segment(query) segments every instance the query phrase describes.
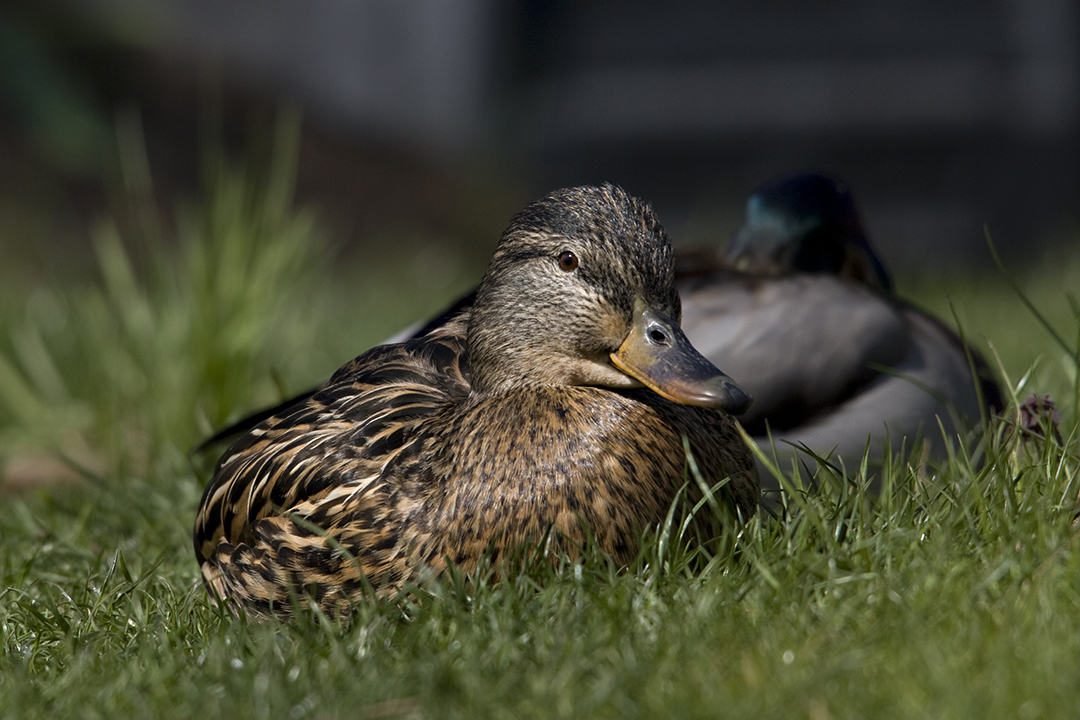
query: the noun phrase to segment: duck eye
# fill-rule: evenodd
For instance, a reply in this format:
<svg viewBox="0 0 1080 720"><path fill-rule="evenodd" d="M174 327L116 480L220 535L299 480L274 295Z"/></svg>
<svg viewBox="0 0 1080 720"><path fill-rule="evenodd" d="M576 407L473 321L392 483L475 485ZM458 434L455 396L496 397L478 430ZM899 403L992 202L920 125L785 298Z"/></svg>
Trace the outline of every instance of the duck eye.
<svg viewBox="0 0 1080 720"><path fill-rule="evenodd" d="M563 251L560 255L558 260L560 269L569 273L578 267L579 263L578 257L572 251Z"/></svg>

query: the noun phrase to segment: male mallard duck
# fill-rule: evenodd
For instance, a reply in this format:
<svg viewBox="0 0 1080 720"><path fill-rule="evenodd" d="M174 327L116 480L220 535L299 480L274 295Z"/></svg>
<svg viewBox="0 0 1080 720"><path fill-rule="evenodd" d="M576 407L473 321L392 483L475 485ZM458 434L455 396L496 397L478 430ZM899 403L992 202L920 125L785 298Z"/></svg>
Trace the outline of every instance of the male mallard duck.
<svg viewBox="0 0 1080 720"><path fill-rule="evenodd" d="M730 479L719 492L744 517L755 511L759 493L753 457L726 411L741 413L751 400L689 344L679 327L680 303L674 284L674 255L662 228L647 205L610 185L556 191L512 219L479 286L471 312L456 315L421 337L372 349L345 366L311 396L259 423L224 453L203 496L194 531L195 550L209 591L259 614L289 614L293 597L309 597L326 612L342 612L371 585L385 593L452 563L468 571L479 559L546 537L569 552L590 533L600 547L622 563L633 559L641 530L661 523L687 478L684 436L707 483Z"/></svg>
<svg viewBox="0 0 1080 720"><path fill-rule="evenodd" d="M869 447L871 464L879 463L887 447L896 453L919 437L929 444L930 457L944 457L944 444L938 420L952 437L979 420L985 410L1001 408L1001 394L984 361L974 351L969 353L977 375L973 380L969 354L959 336L935 318L894 296L889 276L869 244L848 186L822 175L801 175L764 184L748 200L745 221L722 256L716 252L681 255L679 261L684 333L704 355L730 373L756 399L753 407L739 420L769 453L773 443L784 467L790 468L792 457L806 463L808 457L788 444L805 445L822 457L843 459L849 468L856 467ZM767 490L775 488L775 479L762 477Z"/></svg>

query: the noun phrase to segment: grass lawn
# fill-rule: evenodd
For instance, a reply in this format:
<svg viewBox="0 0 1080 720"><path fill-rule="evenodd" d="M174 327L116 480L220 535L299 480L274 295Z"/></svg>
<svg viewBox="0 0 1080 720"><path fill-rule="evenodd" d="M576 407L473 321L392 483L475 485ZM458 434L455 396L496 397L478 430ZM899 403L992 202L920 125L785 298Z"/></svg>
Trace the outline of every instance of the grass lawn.
<svg viewBox="0 0 1080 720"><path fill-rule="evenodd" d="M275 167L245 172L211 162L205 196L166 228L145 200L137 151L124 154L131 210L97 232L100 278L82 285L40 288L29 297L0 297L0 449L8 484L0 496L0 716L7 718L454 718L507 717L1062 718L1080 714L1080 559L1076 365L997 274L952 275L908 285L905 294L945 317L955 312L974 343L999 357L1015 394L1052 393L1061 411L1063 443L995 431L982 450L961 447L943 467L890 466L881 498L872 503L854 478L819 477L823 493L797 497L784 521L756 522L722 539L710 554L681 540L677 530L649 539L634 567L620 571L595 552L559 568L523 561L498 580L483 572L417 589L407 600L366 603L344 624L309 615L290 624L249 622L219 612L200 587L190 539L196 505L214 459L188 452L210 429L312 383L378 339L435 308L475 278L454 278L437 297L413 298L373 314L368 298L399 297L405 271L380 265L332 271L311 213L291 207L289 132L282 132ZM1017 270L1020 287L1076 352L1078 315L1065 290L1080 287L1080 255Z"/></svg>

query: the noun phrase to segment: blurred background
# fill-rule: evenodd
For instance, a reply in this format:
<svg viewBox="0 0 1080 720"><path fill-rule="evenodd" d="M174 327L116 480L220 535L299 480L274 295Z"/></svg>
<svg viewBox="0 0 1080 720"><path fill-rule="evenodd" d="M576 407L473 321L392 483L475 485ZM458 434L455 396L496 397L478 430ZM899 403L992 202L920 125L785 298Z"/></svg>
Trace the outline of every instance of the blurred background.
<svg viewBox="0 0 1080 720"><path fill-rule="evenodd" d="M304 123L298 178L299 198L315 205L331 238L350 262L377 262L394 253L418 265L417 281L456 272L475 280L509 215L552 188L610 180L651 201L676 244L724 243L738 224L747 194L765 179L795 171L826 171L850 182L881 255L901 274L955 264L989 265L983 227L988 227L1007 259L1018 263L1074 241L1074 205L1080 194L1080 6L1070 0L932 0L700 2L493 0L104 0L72 2L8 0L0 7L0 251L23 285L94 266L88 230L107 208L117 117L141 121L156 187L163 197L184 197L198 186L200 146L217 131L240 154L255 117L270 117L282 102L302 108Z"/></svg>

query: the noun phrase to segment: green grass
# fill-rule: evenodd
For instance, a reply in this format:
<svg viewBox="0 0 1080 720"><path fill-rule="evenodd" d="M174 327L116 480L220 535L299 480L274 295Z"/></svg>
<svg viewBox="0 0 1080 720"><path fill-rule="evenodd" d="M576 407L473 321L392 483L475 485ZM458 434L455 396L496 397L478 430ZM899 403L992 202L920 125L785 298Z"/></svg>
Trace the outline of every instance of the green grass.
<svg viewBox="0 0 1080 720"><path fill-rule="evenodd" d="M332 271L312 213L289 206L292 131L283 127L272 168L236 168L210 155L206 194L167 228L155 216L135 133L122 143L130 207L97 232L100 278L82 286L44 287L27 299L4 299L0 351L0 458L30 475L34 487L0 495L0 715L5 718L510 717L1058 718L1080 711L1080 567L1075 367L997 276L951 280L952 303L969 336L993 345L1019 394L1053 391L1063 412L1065 444L994 434L981 468L961 448L943 468L889 467L881 500L872 503L859 485L823 474L824 493L796 498L785 521L750 524L708 552L673 535L650 539L633 567L620 572L595 551L558 568L523 560L497 580L483 572L418 589L409 600L364 603L345 624L307 615L290 624L249 622L218 612L199 586L189 530L212 460L188 453L208 429L313 382L386 333L444 302L458 288L371 316L366 299L389 293L407 270L382 267ZM1063 335L1076 338L1077 319L1057 278L1077 277L1080 257L1022 276L1019 283ZM915 287L917 300L946 316L951 312L941 288Z"/></svg>

